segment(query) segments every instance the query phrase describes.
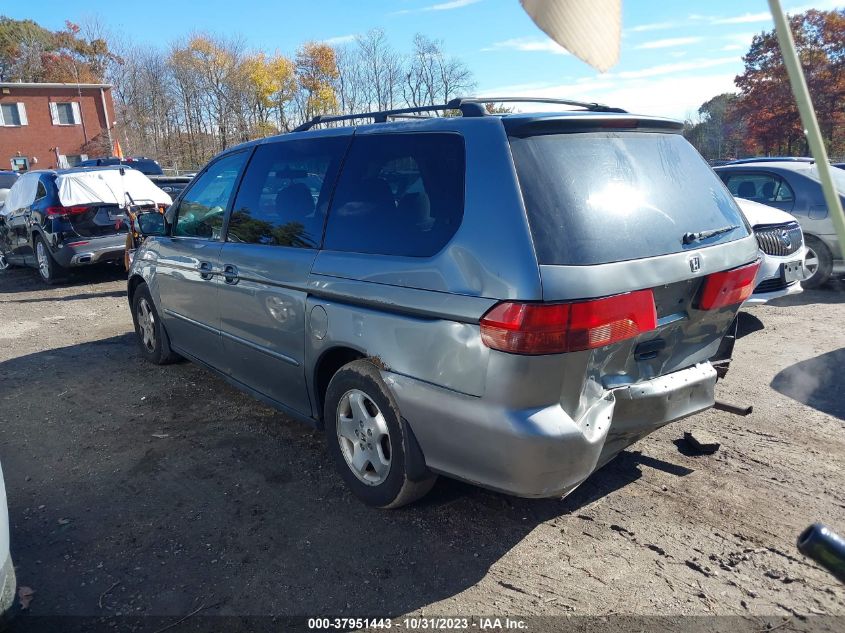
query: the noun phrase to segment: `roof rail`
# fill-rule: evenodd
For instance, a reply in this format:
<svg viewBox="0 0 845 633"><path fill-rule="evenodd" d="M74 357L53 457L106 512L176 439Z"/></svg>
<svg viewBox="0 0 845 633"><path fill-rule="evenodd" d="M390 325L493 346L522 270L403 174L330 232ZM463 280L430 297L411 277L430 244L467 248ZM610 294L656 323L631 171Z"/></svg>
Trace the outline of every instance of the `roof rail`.
<svg viewBox="0 0 845 633"><path fill-rule="evenodd" d="M372 118L375 123L384 123L390 118L414 118L406 115L444 110L459 110L463 117L479 117L488 115L485 105L492 103L543 103L575 106L592 112L627 113L623 109L612 107L597 103L563 99L552 99L532 97L468 97L453 99L444 104L436 105L430 105L343 115L318 115L300 125L291 131L296 132L306 131L319 124L359 119Z"/></svg>

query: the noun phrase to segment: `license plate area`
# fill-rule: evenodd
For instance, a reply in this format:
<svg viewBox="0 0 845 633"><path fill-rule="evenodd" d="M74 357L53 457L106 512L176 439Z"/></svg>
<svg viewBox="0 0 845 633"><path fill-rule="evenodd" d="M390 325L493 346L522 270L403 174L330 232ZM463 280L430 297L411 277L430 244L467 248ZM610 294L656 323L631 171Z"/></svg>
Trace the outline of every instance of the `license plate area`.
<svg viewBox="0 0 845 633"><path fill-rule="evenodd" d="M782 265L782 277L784 282L788 284L797 281L803 280L804 276L803 261L799 260L794 260L796 261L787 262Z"/></svg>

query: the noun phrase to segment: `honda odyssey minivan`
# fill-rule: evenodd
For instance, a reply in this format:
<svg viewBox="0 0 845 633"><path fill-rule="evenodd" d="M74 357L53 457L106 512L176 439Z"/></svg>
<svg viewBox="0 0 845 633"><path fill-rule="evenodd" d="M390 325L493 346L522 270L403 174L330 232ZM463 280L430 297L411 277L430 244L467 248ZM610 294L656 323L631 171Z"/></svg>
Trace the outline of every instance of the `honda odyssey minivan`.
<svg viewBox="0 0 845 633"><path fill-rule="evenodd" d="M712 407L717 372L710 363L740 304L751 294L758 265L758 245L730 192L681 134L681 123L591 104L560 113L488 115L481 99L459 99L445 105L341 117L319 117L294 132L232 147L211 160L163 217L153 213L129 274L129 299L142 355L160 365L182 356L205 366L238 387L286 413L325 430L328 449L349 489L366 503L383 508L398 507L426 494L439 474L522 497L565 496L622 449L667 423ZM375 123L316 130L317 124L367 117ZM436 116L448 108L462 116ZM435 116L407 118L408 111Z"/></svg>

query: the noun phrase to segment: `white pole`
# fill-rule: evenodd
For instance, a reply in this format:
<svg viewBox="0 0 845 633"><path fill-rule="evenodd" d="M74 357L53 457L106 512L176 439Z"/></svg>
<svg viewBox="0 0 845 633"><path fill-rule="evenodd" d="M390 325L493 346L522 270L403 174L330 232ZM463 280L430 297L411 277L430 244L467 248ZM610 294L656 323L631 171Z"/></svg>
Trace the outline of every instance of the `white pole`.
<svg viewBox="0 0 845 633"><path fill-rule="evenodd" d="M828 210L833 220L839 243L839 253L833 253L834 260L842 257L842 251L845 246L845 217L839 195L832 179L831 167L803 72L788 22L780 4L780 0L768 0L776 27L776 33L793 92L796 99L807 141L818 171Z"/></svg>

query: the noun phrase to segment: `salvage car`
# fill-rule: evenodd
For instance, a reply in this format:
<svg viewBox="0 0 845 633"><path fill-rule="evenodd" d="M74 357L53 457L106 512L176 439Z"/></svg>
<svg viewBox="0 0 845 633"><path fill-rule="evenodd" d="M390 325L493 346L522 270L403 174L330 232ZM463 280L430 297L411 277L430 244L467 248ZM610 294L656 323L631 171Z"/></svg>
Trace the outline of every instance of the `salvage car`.
<svg viewBox="0 0 845 633"><path fill-rule="evenodd" d="M803 289L800 283L804 277L804 261L806 250L801 229L793 216L772 207L737 197L737 203L754 231L761 253L761 265L754 282L755 286L753 294L745 303L749 305L763 304L780 297L801 293Z"/></svg>
<svg viewBox="0 0 845 633"><path fill-rule="evenodd" d="M36 267L44 283L51 284L62 279L70 268L108 262L122 263L127 233L125 209L127 204L138 203L153 206L172 204L171 198L139 171L118 167L31 171L21 176L9 191L0 221L0 250L2 266L20 265Z"/></svg>
<svg viewBox="0 0 845 633"><path fill-rule="evenodd" d="M287 414L324 429L328 450L346 484L363 502L386 509L405 505L425 494L441 474L520 497L566 496L622 449L668 423L713 407L716 372L710 362L741 304L750 296L759 265L757 242L732 196L682 134L682 123L593 104L551 100L581 109L556 113L490 115L482 99L460 99L438 106L336 117L318 117L291 133L238 145L218 155L201 171L165 215L146 214L145 239L129 270L128 295L141 355L152 363L165 364L185 356ZM315 130L316 125L362 117L375 123ZM393 120L410 112L432 114L453 109L462 116Z"/></svg>
<svg viewBox="0 0 845 633"><path fill-rule="evenodd" d="M816 288L826 283L832 275L845 272L845 261L823 193L816 164L810 160L785 160L781 161L761 161L727 165L714 168L733 195L778 208L794 216L802 229L807 250L805 261L806 278L801 284L806 288ZM845 172L834 169L831 173L836 187L845 205Z"/></svg>

